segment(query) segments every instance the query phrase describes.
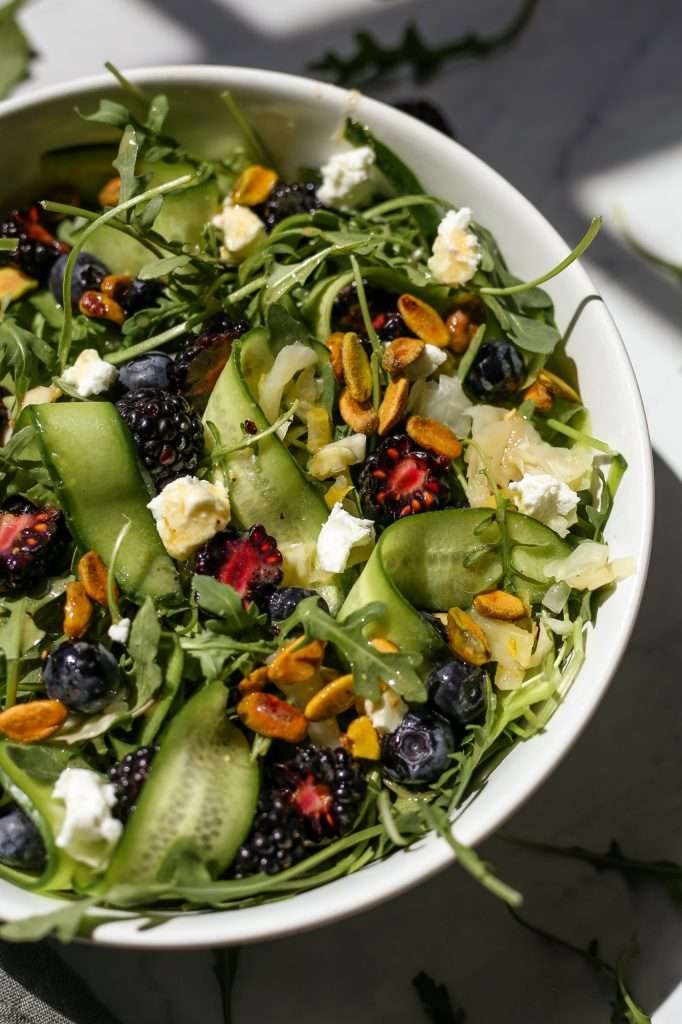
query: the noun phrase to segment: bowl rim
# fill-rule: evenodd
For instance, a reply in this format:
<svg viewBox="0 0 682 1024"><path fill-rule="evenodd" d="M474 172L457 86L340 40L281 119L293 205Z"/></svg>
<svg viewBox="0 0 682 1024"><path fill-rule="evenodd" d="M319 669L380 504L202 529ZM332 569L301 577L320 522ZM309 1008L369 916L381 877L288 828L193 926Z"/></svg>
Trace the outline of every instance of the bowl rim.
<svg viewBox="0 0 682 1024"><path fill-rule="evenodd" d="M283 901L284 913L272 904L273 923L238 927L239 911L202 912L174 920L184 934L164 937L165 927L143 931L105 927L102 937L95 935L85 941L104 946L145 949L204 948L274 939L324 926L369 909L433 876L456 860L451 848L445 842L413 846L410 869L387 873L372 893L365 894L360 902L341 906L338 901L322 900L320 906L293 907L294 900ZM627 646L641 604L651 553L654 508L653 457L642 399L629 356L611 313L579 260L570 269L585 295L599 297L604 333L610 335L614 356L621 361L629 387L628 403L633 417L631 426L642 478L636 576L623 613L622 627L606 659L599 681L592 680L578 719L530 771L525 780L500 811L495 823L487 823L470 841L479 844L504 823L554 771L590 721L609 686ZM311 89L321 102L329 101L340 111L355 107L359 93L307 77L259 68L212 64L174 64L123 70L124 76L137 86L183 85L245 88L306 103L311 102ZM397 109L363 94L360 102L370 121L375 110L383 123L405 132L418 144L419 138L460 155L490 189L506 192L517 203L521 216L530 218L548 239L568 252L570 247L543 214L499 172L458 142ZM47 86L0 103L0 126L4 118L49 103L119 86L111 76L102 72Z"/></svg>

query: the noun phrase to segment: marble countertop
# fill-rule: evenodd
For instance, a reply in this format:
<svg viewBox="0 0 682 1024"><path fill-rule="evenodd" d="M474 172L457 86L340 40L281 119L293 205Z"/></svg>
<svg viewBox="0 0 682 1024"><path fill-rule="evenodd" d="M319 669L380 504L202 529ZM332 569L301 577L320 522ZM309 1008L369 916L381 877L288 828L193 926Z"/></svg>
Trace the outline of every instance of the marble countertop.
<svg viewBox="0 0 682 1024"><path fill-rule="evenodd" d="M682 822L679 816L680 730L677 658L682 658L679 601L682 555L679 521L682 469L679 417L682 399L682 291L675 281L643 263L621 243L616 217L661 254L682 261L682 205L679 201L682 8L676 1L544 0L516 45L484 62L453 63L420 91L405 79L371 91L381 99L421 94L438 102L454 123L459 140L497 168L528 196L571 242L581 235L589 214L602 212L608 226L590 252L589 266L617 320L642 387L656 453L656 527L650 575L641 613L626 656L599 712L561 766L506 827L511 834L604 849L614 837L634 856L682 860ZM501 905L455 867L396 900L338 925L241 950L232 1020L265 1019L271 1024L411 1023L423 1019L409 981L422 967L450 987L454 1002L467 1008L469 1024L601 1023L609 1019L610 988L586 963L520 929ZM95 6L88 0L32 0L22 20L40 54L33 77L21 91L98 71L106 58L122 67L176 62L239 63L302 72L308 59L331 46L346 49L354 28L372 26L389 42L403 21L416 16L431 38L496 29L509 17L511 4L493 0L455 7L450 1L302 0L245 4L227 0L112 0ZM584 946L596 935L612 961L635 933L642 951L628 971L633 988L657 1024L678 1024L682 1019L682 925L677 908L653 885L629 889L621 879L569 861L541 857L497 838L482 848L502 876L524 892L526 916ZM223 1020L210 952L141 954L79 946L60 950L123 1024L218 1024Z"/></svg>

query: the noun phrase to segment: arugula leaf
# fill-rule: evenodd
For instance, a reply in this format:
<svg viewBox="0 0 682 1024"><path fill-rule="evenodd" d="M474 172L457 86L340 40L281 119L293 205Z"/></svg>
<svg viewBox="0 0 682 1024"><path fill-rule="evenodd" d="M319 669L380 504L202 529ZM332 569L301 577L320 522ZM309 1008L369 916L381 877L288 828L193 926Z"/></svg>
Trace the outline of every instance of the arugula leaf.
<svg viewBox="0 0 682 1024"><path fill-rule="evenodd" d="M306 639L320 639L333 644L342 658L347 661L353 674L354 689L360 696L377 701L380 696L382 682L387 683L406 700L413 702L422 702L426 700L425 686L414 667L421 662L421 655L407 652L382 654L367 640L364 630L369 623L384 616L385 608L380 602L374 602L354 612L342 621L337 620L321 608L316 597L310 597L300 602L293 614L280 625L280 635L287 636L297 627L303 628Z"/></svg>
<svg viewBox="0 0 682 1024"><path fill-rule="evenodd" d="M213 950L213 970L219 987L222 1007L224 1024L233 1024L232 1005L232 997L238 966L239 955L240 951L239 947L231 947Z"/></svg>
<svg viewBox="0 0 682 1024"><path fill-rule="evenodd" d="M344 137L354 146L370 146L375 156L376 166L399 196L407 194L424 194L425 190L410 168L387 146L376 138L368 128L352 118L347 118L344 127ZM439 217L436 211L430 206L415 206L409 208L415 222L424 236L430 241L437 232Z"/></svg>
<svg viewBox="0 0 682 1024"><path fill-rule="evenodd" d="M196 597L199 607L218 616L228 633L238 635L266 622L266 617L260 613L253 602L246 609L241 598L233 587L206 575L193 575L191 583L191 588Z"/></svg>
<svg viewBox="0 0 682 1024"><path fill-rule="evenodd" d="M466 1012L461 1008L454 1009L446 986L438 983L424 971L420 971L413 979L412 982L424 1011L433 1024L465 1024L467 1017Z"/></svg>
<svg viewBox="0 0 682 1024"><path fill-rule="evenodd" d="M140 180L135 174L135 170L139 148L138 138L135 130L132 125L127 125L123 133L116 158L112 162L113 168L118 172L120 179L120 202L124 202L134 196L139 189Z"/></svg>
<svg viewBox="0 0 682 1024"><path fill-rule="evenodd" d="M136 615L131 627L128 648L134 663L136 698L131 713L134 714L147 704L161 686L162 674L158 661L158 651L161 635L161 626L152 599L148 597Z"/></svg>
<svg viewBox="0 0 682 1024"><path fill-rule="evenodd" d="M138 277L143 280L149 280L163 277L172 273L177 270L187 267L191 262L191 256L180 254L166 257L153 261L141 268Z"/></svg>
<svg viewBox="0 0 682 1024"><path fill-rule="evenodd" d="M0 926L0 939L16 942L36 941L53 935L63 942L70 942L76 937L89 910L96 902L93 897L65 903L55 910L44 914L38 914L5 923Z"/></svg>
<svg viewBox="0 0 682 1024"><path fill-rule="evenodd" d="M25 0L11 0L4 7L0 8L0 100L8 97L16 85L28 76L30 61L34 54L27 38L17 20L17 15L24 5Z"/></svg>
<svg viewBox="0 0 682 1024"><path fill-rule="evenodd" d="M414 22L408 22L397 46L383 46L367 31L356 32L354 36L356 49L350 57L345 58L330 50L307 66L312 70L330 74L338 85L358 87L380 80L403 69L411 71L415 82L425 82L437 74L443 64L453 59L476 58L483 59L512 42L528 23L539 0L525 0L516 16L498 33L485 37L470 32L440 44L431 45L425 41Z"/></svg>
<svg viewBox="0 0 682 1024"><path fill-rule="evenodd" d="M16 701L21 659L44 638L45 633L36 626L29 612L29 600L25 597L8 603L3 606L3 610L9 610L9 615L0 627L0 649L4 653L6 665L5 707L11 707Z"/></svg>
<svg viewBox="0 0 682 1024"><path fill-rule="evenodd" d="M58 748L39 745L16 744L5 741L4 750L17 767L35 779L46 782L56 782L65 767L73 755L71 751Z"/></svg>

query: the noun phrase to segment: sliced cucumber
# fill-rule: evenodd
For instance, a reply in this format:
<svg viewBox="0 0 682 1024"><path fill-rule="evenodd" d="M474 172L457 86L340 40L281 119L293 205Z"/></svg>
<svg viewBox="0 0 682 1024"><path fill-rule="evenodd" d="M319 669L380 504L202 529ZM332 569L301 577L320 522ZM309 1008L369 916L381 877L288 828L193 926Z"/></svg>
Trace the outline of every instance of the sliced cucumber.
<svg viewBox="0 0 682 1024"><path fill-rule="evenodd" d="M299 583L320 589L320 576L312 570L315 547L320 530L328 515L328 510L322 497L307 480L296 462L279 438L273 434L259 442L257 454L249 447L222 460L230 480L230 493L233 515L244 528L260 522L276 539L286 559L291 558L298 565L307 559L298 557L308 552L311 569L299 571ZM266 366L269 355L264 332L255 330L242 342L237 344L213 391L204 414L204 422L217 426L223 445L236 445L243 439L242 422L252 420L261 431L270 425L249 390L246 380L256 381L260 367ZM330 577L324 584L324 597L338 608L342 596L342 582Z"/></svg>
<svg viewBox="0 0 682 1024"><path fill-rule="evenodd" d="M105 885L138 885L171 880L178 871L200 869L215 879L230 863L247 833L254 815L259 791L259 770L243 734L226 716L227 691L221 682L214 682L196 694L173 719L154 761L136 808L117 849L105 880Z"/></svg>
<svg viewBox="0 0 682 1024"><path fill-rule="evenodd" d="M402 647L423 652L427 657L436 653L439 644L434 633L416 609L442 611L452 607L469 607L475 595L498 584L503 576L499 527L490 509L460 509L432 512L399 520L383 533L362 573L349 594L341 610L342 617L372 601L381 601L387 608L384 621L375 626ZM520 596L531 603L540 600L551 581L544 574L543 566L550 559L565 557L570 549L554 532L534 519L515 512L507 512L507 533L514 588Z"/></svg>
<svg viewBox="0 0 682 1024"><path fill-rule="evenodd" d="M46 849L46 865L42 875L37 875L0 865L0 876L26 888L53 891L71 888L77 865L65 852L55 846L55 837L62 826L64 807L51 798L55 778L40 779L21 768L21 755L24 749L6 741L0 741L0 782L33 821L41 834Z"/></svg>
<svg viewBox="0 0 682 1024"><path fill-rule="evenodd" d="M126 426L112 404L104 402L68 402L30 407L44 457L75 540L83 550L95 550L108 565L120 529L129 521L131 526L119 550L116 567L116 578L124 593L131 598L141 602L148 596L160 603L171 603L182 595L174 565L161 544L152 515L146 507L150 497L140 471L133 442Z"/></svg>

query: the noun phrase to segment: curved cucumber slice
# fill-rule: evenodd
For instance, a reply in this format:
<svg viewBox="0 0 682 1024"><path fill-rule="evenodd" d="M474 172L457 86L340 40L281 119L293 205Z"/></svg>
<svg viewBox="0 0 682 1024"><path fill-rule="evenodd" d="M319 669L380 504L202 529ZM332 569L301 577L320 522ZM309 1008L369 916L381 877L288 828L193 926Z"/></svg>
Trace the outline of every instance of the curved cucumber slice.
<svg viewBox="0 0 682 1024"><path fill-rule="evenodd" d="M155 758L134 814L127 826L105 879L105 886L121 884L139 885L160 881L170 881L178 871L199 869L213 877L219 876L229 864L248 831L255 811L259 788L259 771L244 735L226 717L227 691L221 682L214 682L196 694L174 718Z"/></svg>
<svg viewBox="0 0 682 1024"><path fill-rule="evenodd" d="M178 241L192 245L199 244L202 229L219 208L219 194L217 184L214 180L209 180L165 197L162 208L153 225L153 229L168 241ZM127 274L136 276L141 268L156 258L145 246L111 227L104 225L87 240L87 251L98 257L113 274ZM196 169L193 165L185 162L170 163L158 162L143 165L140 171L148 177L148 187L155 186L186 174L194 173Z"/></svg>
<svg viewBox="0 0 682 1024"><path fill-rule="evenodd" d="M320 530L328 515L328 510L322 497L309 483L294 459L276 435L272 434L259 442L257 454L250 448L234 453L223 461L230 478L230 498L234 516L244 528L260 522L277 540L286 560L296 565L301 584L319 588L321 583L319 576L312 578L315 547ZM256 379L258 366L266 365L268 354L261 332L252 332L248 339L236 345L212 393L204 414L204 422L215 424L223 445L236 445L244 439L241 424L248 418L262 431L270 425L249 390L245 378ZM331 583L323 589L329 604L339 604L342 597L339 584L330 577Z"/></svg>
<svg viewBox="0 0 682 1024"><path fill-rule="evenodd" d="M117 154L117 146L110 143L88 145L76 145L49 151L41 157L40 170L41 181L46 186L76 188L81 197L82 202L90 207L97 204L99 191L103 185L118 173L111 165Z"/></svg>
<svg viewBox="0 0 682 1024"><path fill-rule="evenodd" d="M74 539L84 551L95 550L109 565L114 545L122 527L129 521L132 525L120 548L116 568L116 578L125 594L141 603L148 596L161 603L172 603L181 593L175 567L162 545L151 514L146 507L149 496L139 468L133 442L126 426L113 405L105 402L68 402L31 407L31 415L36 426L45 462L50 472Z"/></svg>
<svg viewBox="0 0 682 1024"><path fill-rule="evenodd" d="M342 617L373 600L386 604L386 617L380 625L388 636L401 647L420 651L428 657L436 653L440 643L435 634L415 608L441 612L450 607L469 607L475 595L498 584L504 575L500 547L500 529L490 509L457 509L432 512L399 520L383 533L362 573L349 594L341 610ZM534 519L515 512L506 512L510 564L514 572L514 586L520 596L531 603L540 600L550 582L542 568L548 559L566 557L570 549L554 532Z"/></svg>
<svg viewBox="0 0 682 1024"><path fill-rule="evenodd" d="M71 888L77 864L63 851L57 848L54 839L61 827L64 810L63 806L52 799L51 795L55 780L53 777L42 779L22 769L21 755L26 751L12 743L0 740L0 783L32 819L39 830L45 845L47 860L44 872L39 876L0 865L0 876L25 888L47 891L53 891Z"/></svg>

